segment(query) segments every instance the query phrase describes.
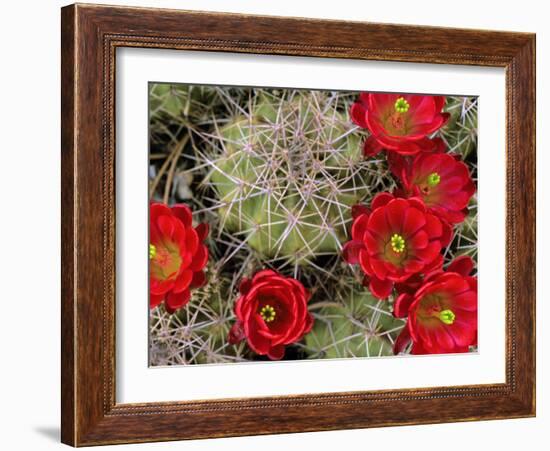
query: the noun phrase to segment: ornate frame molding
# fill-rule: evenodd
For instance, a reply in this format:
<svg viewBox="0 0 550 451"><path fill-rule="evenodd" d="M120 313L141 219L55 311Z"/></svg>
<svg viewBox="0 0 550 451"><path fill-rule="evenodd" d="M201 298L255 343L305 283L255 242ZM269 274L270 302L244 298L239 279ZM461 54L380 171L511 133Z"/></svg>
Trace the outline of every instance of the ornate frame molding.
<svg viewBox="0 0 550 451"><path fill-rule="evenodd" d="M535 412L535 36L531 34L287 18L86 5L77 4L62 8L62 441L73 446L322 430L534 416ZM229 52L272 54L506 67L507 136L506 301L506 384L410 389L203 401L136 404L117 404L115 398L115 143L115 79L116 49L120 47L140 47Z"/></svg>

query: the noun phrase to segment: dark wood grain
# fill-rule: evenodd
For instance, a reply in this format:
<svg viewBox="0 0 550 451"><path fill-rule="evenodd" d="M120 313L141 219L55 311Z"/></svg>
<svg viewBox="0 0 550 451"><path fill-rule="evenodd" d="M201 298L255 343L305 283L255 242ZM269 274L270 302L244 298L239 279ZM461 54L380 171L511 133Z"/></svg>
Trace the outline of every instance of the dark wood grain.
<svg viewBox="0 0 550 451"><path fill-rule="evenodd" d="M62 9L62 441L73 446L355 428L534 416L535 409L535 38L532 34L288 18L283 18L85 5L72 5ZM125 46L290 55L506 67L507 123L507 186L506 283L506 384L409 389L224 400L121 405L115 401L115 210L114 73L116 48Z"/></svg>
<svg viewBox="0 0 550 451"><path fill-rule="evenodd" d="M61 161L62 186L61 193L61 246L62 267L61 294L62 298L61 321L61 350L62 360L61 375L62 397L61 401L62 423L61 439L65 443L76 443L74 435L75 410L76 402L75 394L76 386L74 379L75 363L75 349L76 339L73 321L76 315L74 305L76 298L74 293L75 283L74 277L75 267L74 250L76 246L74 224L75 167L74 163L75 151L74 139L75 133L75 109L74 105L75 95L74 89L76 72L74 53L75 47L74 8L67 8L62 10L62 21L63 25L61 34L62 48L61 54L62 88L61 108L62 112L62 121L61 140L62 144Z"/></svg>

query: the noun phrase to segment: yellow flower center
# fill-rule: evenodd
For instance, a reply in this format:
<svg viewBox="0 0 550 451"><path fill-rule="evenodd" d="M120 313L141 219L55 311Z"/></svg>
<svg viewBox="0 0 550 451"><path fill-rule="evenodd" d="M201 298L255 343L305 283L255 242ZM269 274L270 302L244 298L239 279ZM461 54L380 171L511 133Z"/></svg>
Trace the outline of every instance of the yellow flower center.
<svg viewBox="0 0 550 451"><path fill-rule="evenodd" d="M266 304L260 310L260 315L265 322L267 323L271 322L275 319L276 315L276 312L274 308L270 305Z"/></svg>
<svg viewBox="0 0 550 451"><path fill-rule="evenodd" d="M399 253L403 252L405 248L405 242L404 238L400 235L396 233L392 235L391 240L391 246L394 252Z"/></svg>
<svg viewBox="0 0 550 451"><path fill-rule="evenodd" d="M453 311L449 309L448 309L441 311L438 316L441 321L445 324L448 325L452 325L454 322L456 317Z"/></svg>
<svg viewBox="0 0 550 451"><path fill-rule="evenodd" d="M403 97L399 97L396 101L394 105L395 111L399 113L406 113L409 109L410 106L408 102Z"/></svg>
<svg viewBox="0 0 550 451"><path fill-rule="evenodd" d="M149 244L149 259L151 259L155 258L157 251L156 253L156 248L153 244Z"/></svg>
<svg viewBox="0 0 550 451"><path fill-rule="evenodd" d="M427 181L428 185L432 187L436 186L440 183L441 179L440 175L438 173L434 172L435 173L432 173L428 176Z"/></svg>

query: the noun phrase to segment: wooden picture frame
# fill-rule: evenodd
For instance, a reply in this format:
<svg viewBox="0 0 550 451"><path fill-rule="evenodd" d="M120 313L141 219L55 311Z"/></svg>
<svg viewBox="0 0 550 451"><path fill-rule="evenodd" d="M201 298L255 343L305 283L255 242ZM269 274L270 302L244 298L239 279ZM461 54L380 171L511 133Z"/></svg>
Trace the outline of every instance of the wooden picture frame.
<svg viewBox="0 0 550 451"><path fill-rule="evenodd" d="M288 18L75 4L62 9L62 376L62 442L75 446L188 439L463 421L526 417L535 416L535 34ZM500 67L506 69L506 189L506 285L506 382L501 384L391 390L202 401L185 401L139 404L118 404L115 399L115 164L115 50L120 47L135 47L304 56Z"/></svg>

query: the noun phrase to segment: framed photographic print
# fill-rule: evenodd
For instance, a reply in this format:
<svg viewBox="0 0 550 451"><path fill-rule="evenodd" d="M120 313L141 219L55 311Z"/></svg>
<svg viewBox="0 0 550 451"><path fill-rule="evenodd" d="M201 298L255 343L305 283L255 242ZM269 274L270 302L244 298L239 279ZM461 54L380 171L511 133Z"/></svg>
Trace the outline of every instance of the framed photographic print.
<svg viewBox="0 0 550 451"><path fill-rule="evenodd" d="M534 416L535 403L535 39L533 34L87 5L63 7L62 13L62 441L74 446L339 429Z"/></svg>

